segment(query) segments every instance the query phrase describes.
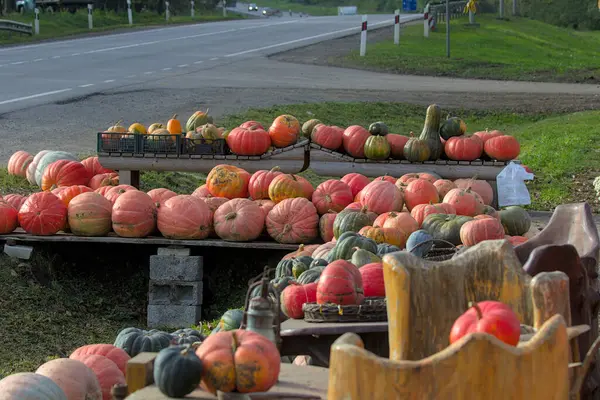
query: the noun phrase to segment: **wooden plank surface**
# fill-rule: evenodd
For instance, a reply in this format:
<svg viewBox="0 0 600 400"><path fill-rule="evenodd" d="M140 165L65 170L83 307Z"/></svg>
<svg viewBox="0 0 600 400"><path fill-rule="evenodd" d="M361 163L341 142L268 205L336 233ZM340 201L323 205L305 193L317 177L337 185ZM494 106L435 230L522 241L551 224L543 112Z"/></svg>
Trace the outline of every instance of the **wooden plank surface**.
<svg viewBox="0 0 600 400"><path fill-rule="evenodd" d="M328 369L320 367L310 366L300 366L282 363L278 384L269 390L269 393L285 393L308 394L317 396L324 400L327 399L328 379ZM129 400L166 400L170 398L162 394L155 385L151 385L134 393L126 398ZM213 400L217 397L200 389L196 389L195 391L185 397L185 399L196 400ZM285 399L285 397L278 397L278 399Z"/></svg>
<svg viewBox="0 0 600 400"><path fill-rule="evenodd" d="M97 237L85 237L62 233L62 232L52 236L38 236L26 234L22 230L18 229L13 233L5 235L0 235L0 242L12 240L19 242L39 242L43 243L56 242L91 243L104 243L150 245L168 245L198 247L219 247L280 250L297 250L299 245L293 244L282 244L275 242L262 241L246 242L229 242L218 239L188 240L177 240L167 239L163 237L127 238L120 237L112 233L107 236Z"/></svg>
<svg viewBox="0 0 600 400"><path fill-rule="evenodd" d="M388 331L388 322L363 322L341 323L328 322L320 323L312 323L297 319L290 319L281 324L281 336L285 337L317 335L340 335L347 332L359 333L384 332Z"/></svg>

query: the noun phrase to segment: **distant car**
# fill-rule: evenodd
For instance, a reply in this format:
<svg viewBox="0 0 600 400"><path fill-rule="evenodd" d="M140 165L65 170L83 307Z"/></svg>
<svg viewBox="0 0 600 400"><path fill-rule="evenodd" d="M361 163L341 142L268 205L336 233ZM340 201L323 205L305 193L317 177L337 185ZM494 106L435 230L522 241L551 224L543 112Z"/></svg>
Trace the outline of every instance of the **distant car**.
<svg viewBox="0 0 600 400"><path fill-rule="evenodd" d="M268 17L271 16L282 16L282 14L281 10L277 9L265 8L267 9L263 9L262 13L263 15Z"/></svg>
<svg viewBox="0 0 600 400"><path fill-rule="evenodd" d="M258 8L256 4L252 3L253 4L249 4L248 9L248 11L258 11Z"/></svg>

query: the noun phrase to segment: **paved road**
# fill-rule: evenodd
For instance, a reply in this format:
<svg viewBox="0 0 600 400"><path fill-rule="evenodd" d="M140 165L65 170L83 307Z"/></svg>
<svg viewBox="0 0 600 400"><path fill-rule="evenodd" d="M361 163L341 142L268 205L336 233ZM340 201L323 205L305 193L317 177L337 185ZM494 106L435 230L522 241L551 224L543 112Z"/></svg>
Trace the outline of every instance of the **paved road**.
<svg viewBox="0 0 600 400"><path fill-rule="evenodd" d="M54 101L84 96L103 90L134 84L141 84L181 73L199 72L212 70L218 74L217 66L225 64L236 65L242 72L244 63L248 59L360 31L360 16L299 18L287 16L182 26L90 38L69 40L17 47L0 48L0 114ZM373 15L370 22L371 28L393 23L393 15ZM403 20L416 17L403 15Z"/></svg>

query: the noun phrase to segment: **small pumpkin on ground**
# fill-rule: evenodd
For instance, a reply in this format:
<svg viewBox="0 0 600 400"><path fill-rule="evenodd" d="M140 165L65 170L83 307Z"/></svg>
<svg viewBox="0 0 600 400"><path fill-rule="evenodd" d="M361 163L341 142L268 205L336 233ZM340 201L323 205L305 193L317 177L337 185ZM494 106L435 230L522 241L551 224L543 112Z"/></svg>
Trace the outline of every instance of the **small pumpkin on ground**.
<svg viewBox="0 0 600 400"><path fill-rule="evenodd" d="M154 363L153 373L154 381L161 392L167 396L177 398L184 397L196 389L200 382L203 370L202 360L198 357L193 348L189 345L180 345L162 349L158 354Z"/></svg>

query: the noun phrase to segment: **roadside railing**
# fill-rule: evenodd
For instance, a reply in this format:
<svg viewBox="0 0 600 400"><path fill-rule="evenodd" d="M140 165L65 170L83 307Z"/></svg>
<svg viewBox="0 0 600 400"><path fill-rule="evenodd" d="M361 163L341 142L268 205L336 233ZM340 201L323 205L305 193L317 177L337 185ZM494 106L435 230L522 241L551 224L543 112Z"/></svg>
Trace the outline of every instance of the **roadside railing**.
<svg viewBox="0 0 600 400"><path fill-rule="evenodd" d="M32 24L28 24L9 20L0 20L0 31L4 31L13 32L29 35L33 35L33 28Z"/></svg>
<svg viewBox="0 0 600 400"><path fill-rule="evenodd" d="M434 3L428 3L425 8L424 12L426 16L425 18L430 30L435 30L438 22L442 22L446 20L446 6L445 2L436 2ZM461 17L463 13L464 8L468 1L452 1L449 3L450 13L450 18L455 19Z"/></svg>

